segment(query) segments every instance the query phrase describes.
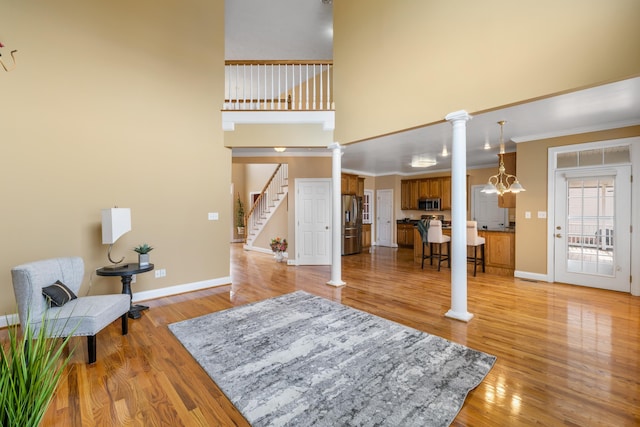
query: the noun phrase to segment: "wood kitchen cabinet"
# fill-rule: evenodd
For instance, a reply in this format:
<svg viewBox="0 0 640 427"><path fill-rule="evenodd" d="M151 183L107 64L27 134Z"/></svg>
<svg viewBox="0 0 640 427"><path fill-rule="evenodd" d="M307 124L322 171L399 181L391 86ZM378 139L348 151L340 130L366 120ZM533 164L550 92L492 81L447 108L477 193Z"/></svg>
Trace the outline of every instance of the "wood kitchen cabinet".
<svg viewBox="0 0 640 427"><path fill-rule="evenodd" d="M441 198L442 192L442 178L430 178L429 180L428 178L429 188L429 193L427 197L430 198Z"/></svg>
<svg viewBox="0 0 640 427"><path fill-rule="evenodd" d="M414 243L414 225L411 223L398 223L397 226L397 245L402 246L413 247Z"/></svg>
<svg viewBox="0 0 640 427"><path fill-rule="evenodd" d="M429 198L441 198L442 188L442 178L439 177L435 178L426 178L418 180L418 186L419 190L418 194L418 198L422 199Z"/></svg>
<svg viewBox="0 0 640 427"><path fill-rule="evenodd" d="M365 178L359 177L357 179L357 190L356 194L361 197L364 197L364 193L365 183L364 185Z"/></svg>
<svg viewBox="0 0 640 427"><path fill-rule="evenodd" d="M418 209L418 199L420 198L419 193L419 180L401 180L401 210L414 210Z"/></svg>
<svg viewBox="0 0 640 427"><path fill-rule="evenodd" d="M406 180L402 180L401 183L401 210L407 210L409 209L409 205L410 189L409 191L410 186L408 181Z"/></svg>
<svg viewBox="0 0 640 427"><path fill-rule="evenodd" d="M401 180L401 210L417 210L418 199L437 198L441 198L441 210L451 210L451 176L442 176L442 177L415 179L411 180ZM469 177L467 174L467 186L469 183Z"/></svg>
<svg viewBox="0 0 640 427"><path fill-rule="evenodd" d="M511 232L504 232L482 231L479 230L478 234L486 239L485 246L486 265L488 266L513 270L515 267L515 233Z"/></svg>
<svg viewBox="0 0 640 427"><path fill-rule="evenodd" d="M363 249L368 248L371 246L372 235L371 230L371 224L362 224L362 240L361 244Z"/></svg>
<svg viewBox="0 0 640 427"><path fill-rule="evenodd" d="M353 174L349 174L343 173L341 176L341 194L351 194L356 195L358 192L358 176Z"/></svg>
<svg viewBox="0 0 640 427"><path fill-rule="evenodd" d="M451 177L441 177L441 210L451 210ZM468 182L468 177L467 180Z"/></svg>
<svg viewBox="0 0 640 427"><path fill-rule="evenodd" d="M429 185L429 180L427 179L422 179L418 181L419 193L419 199L424 199L429 197L430 188Z"/></svg>

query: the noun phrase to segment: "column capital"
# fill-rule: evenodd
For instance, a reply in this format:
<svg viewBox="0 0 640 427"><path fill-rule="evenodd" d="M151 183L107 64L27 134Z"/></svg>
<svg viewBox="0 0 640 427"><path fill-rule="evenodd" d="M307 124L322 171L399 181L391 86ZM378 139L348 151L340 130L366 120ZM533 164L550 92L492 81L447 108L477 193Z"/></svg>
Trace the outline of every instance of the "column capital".
<svg viewBox="0 0 640 427"><path fill-rule="evenodd" d="M341 147L339 143L338 142L334 142L327 146L327 148L333 150L340 149Z"/></svg>
<svg viewBox="0 0 640 427"><path fill-rule="evenodd" d="M452 112L445 116L445 120L450 121L457 121L462 120L467 121L473 118L472 117L472 116L468 114L465 110L458 110L460 111Z"/></svg>

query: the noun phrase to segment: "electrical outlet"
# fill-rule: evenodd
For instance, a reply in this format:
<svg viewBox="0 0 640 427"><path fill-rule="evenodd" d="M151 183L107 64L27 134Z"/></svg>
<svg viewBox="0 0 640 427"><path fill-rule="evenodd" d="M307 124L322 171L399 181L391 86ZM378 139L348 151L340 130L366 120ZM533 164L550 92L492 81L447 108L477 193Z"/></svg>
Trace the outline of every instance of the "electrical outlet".
<svg viewBox="0 0 640 427"><path fill-rule="evenodd" d="M136 283L136 275L134 275L136 274L132 275L131 283Z"/></svg>
<svg viewBox="0 0 640 427"><path fill-rule="evenodd" d="M157 269L159 270L155 270L155 277L158 278L166 277L166 270L164 269Z"/></svg>

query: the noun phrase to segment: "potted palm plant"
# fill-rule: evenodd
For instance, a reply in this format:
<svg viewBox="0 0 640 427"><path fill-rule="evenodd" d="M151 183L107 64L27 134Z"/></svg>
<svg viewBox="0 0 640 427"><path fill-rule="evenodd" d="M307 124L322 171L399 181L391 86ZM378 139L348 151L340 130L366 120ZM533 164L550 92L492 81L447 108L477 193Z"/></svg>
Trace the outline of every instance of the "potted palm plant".
<svg viewBox="0 0 640 427"><path fill-rule="evenodd" d="M238 235L244 235L245 231L245 217L244 206L239 194L238 194L236 204L236 223L237 231Z"/></svg>
<svg viewBox="0 0 640 427"><path fill-rule="evenodd" d="M71 357L73 349L66 355L62 352L70 337L55 339L47 338L47 330L50 326L47 316L43 316L41 327L37 330L29 323L23 328L22 333L18 333L18 324L8 327L8 344L0 343L0 411L0 425L10 427L37 427L44 416L59 383L61 376Z"/></svg>

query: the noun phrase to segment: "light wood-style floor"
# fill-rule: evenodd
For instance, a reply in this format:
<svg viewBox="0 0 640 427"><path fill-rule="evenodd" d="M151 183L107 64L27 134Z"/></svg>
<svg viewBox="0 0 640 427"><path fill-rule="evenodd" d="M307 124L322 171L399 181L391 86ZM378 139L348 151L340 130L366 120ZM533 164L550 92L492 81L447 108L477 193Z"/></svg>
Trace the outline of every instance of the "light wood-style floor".
<svg viewBox="0 0 640 427"><path fill-rule="evenodd" d="M79 347L44 421L43 426L223 426L248 424L167 328L170 323L301 289L497 356L497 362L483 383L470 393L453 426L518 426L522 425L567 426L640 426L640 296L559 284L538 283L480 273L468 280L468 310L476 316L467 324L443 316L450 307L450 272L446 269L439 273L434 268L414 266L409 249L376 248L373 252L343 257L343 278L348 284L338 289L325 285L330 277L330 267L294 267L275 262L270 255L243 251L238 244L232 246L232 285L149 301L150 309L138 320L131 320L129 335L122 338L117 321L98 335L98 363L86 365L86 339L73 339ZM5 339L7 331L0 331L0 338Z"/></svg>

